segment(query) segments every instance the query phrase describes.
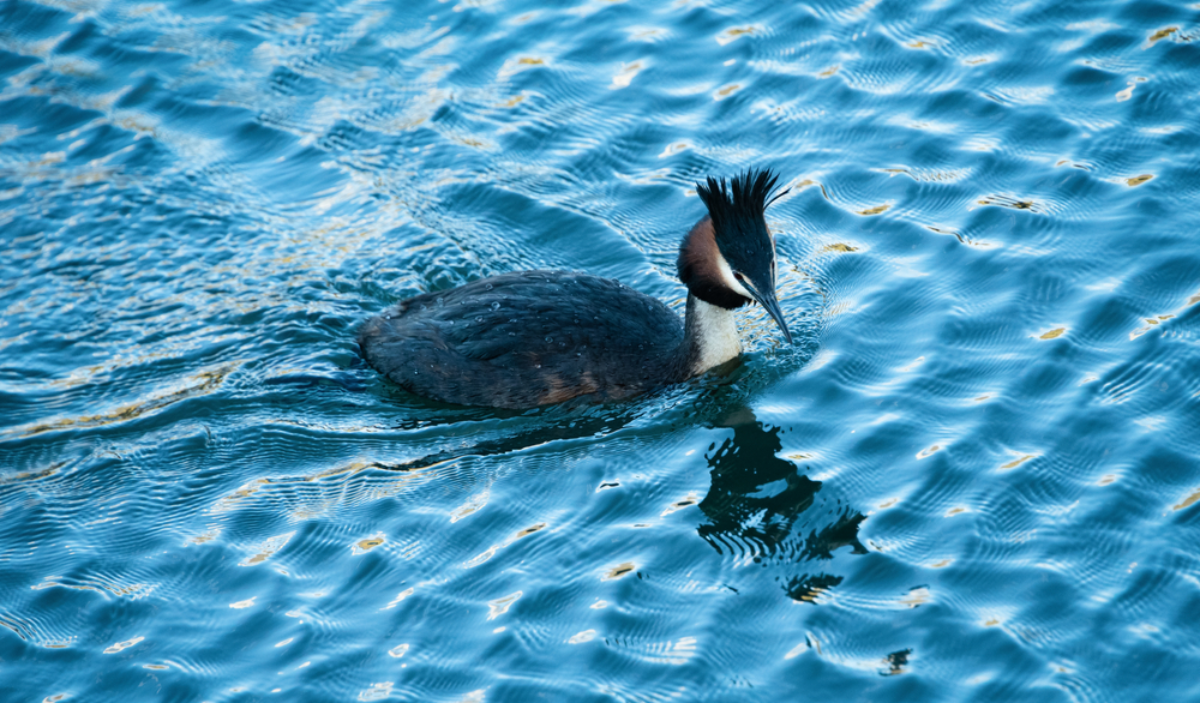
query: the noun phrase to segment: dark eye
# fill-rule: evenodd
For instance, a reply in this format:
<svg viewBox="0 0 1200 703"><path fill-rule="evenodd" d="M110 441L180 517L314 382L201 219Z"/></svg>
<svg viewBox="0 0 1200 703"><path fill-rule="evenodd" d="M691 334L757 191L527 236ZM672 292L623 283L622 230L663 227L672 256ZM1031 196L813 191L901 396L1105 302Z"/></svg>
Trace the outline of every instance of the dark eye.
<svg viewBox="0 0 1200 703"><path fill-rule="evenodd" d="M745 279L743 275L739 272L734 272L734 276L737 281L741 283L744 283Z"/></svg>

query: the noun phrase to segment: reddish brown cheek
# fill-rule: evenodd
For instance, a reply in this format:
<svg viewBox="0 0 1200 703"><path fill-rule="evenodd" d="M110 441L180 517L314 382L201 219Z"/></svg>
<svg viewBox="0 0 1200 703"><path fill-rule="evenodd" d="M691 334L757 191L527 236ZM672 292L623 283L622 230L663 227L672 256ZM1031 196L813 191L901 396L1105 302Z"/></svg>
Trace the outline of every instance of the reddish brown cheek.
<svg viewBox="0 0 1200 703"><path fill-rule="evenodd" d="M706 218L697 224L689 234L686 241L683 255L695 278L702 280L713 280L718 273L714 264L720 255L715 240L715 233L711 219Z"/></svg>

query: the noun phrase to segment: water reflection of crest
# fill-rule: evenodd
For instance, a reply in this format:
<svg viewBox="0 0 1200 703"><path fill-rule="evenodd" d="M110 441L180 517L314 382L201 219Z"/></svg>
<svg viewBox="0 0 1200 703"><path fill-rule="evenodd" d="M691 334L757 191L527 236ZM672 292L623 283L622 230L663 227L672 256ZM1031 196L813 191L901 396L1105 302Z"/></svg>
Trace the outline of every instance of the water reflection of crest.
<svg viewBox="0 0 1200 703"><path fill-rule="evenodd" d="M858 528L865 516L838 500L827 511L812 510L823 484L799 473L795 464L777 456L782 447L779 437L780 428L764 426L748 408L739 408L714 426L733 429L733 436L713 448L707 458L711 470L712 488L698 506L708 520L697 527L699 535L720 553L728 553L764 564L806 564L810 562L831 560L835 550L848 545L854 554L863 554L867 551L858 539ZM819 571L791 575L784 584L785 590L793 600L813 602L821 592L839 584L843 577Z"/></svg>

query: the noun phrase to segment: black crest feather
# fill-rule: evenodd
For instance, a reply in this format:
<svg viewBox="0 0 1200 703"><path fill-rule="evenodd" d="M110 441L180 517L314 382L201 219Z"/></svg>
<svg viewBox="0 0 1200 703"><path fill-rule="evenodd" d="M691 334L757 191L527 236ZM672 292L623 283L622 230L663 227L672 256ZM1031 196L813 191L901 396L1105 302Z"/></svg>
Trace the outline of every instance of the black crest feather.
<svg viewBox="0 0 1200 703"><path fill-rule="evenodd" d="M707 177L707 185L697 184L697 192L706 206L713 221L719 244L738 244L744 246L768 235L765 226L765 208L775 199L770 197L779 177L767 169L749 169L742 174L733 177L728 187L724 178Z"/></svg>
<svg viewBox="0 0 1200 703"><path fill-rule="evenodd" d="M765 218L765 209L773 200L771 196L778 177L768 169L748 169L744 173L734 176L727 185L725 180L708 177L706 185L697 184L697 192L707 208L713 224L716 242L722 254L734 269L748 273L766 273L775 255Z"/></svg>

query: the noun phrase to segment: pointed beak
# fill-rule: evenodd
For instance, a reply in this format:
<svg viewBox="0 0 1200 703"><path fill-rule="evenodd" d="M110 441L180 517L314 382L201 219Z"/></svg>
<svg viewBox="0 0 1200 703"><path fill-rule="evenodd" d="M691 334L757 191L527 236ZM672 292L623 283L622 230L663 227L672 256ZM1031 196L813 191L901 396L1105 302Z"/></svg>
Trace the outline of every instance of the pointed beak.
<svg viewBox="0 0 1200 703"><path fill-rule="evenodd" d="M788 329L774 291L774 286L767 282L762 282L749 280L743 282L744 287L751 293L753 297L769 314L781 330L788 344L793 344L792 337Z"/></svg>

